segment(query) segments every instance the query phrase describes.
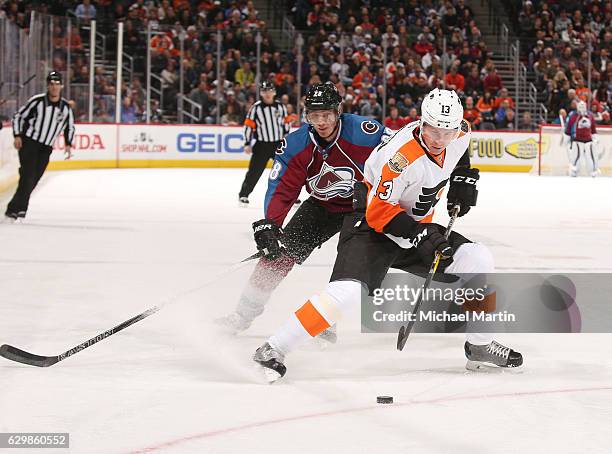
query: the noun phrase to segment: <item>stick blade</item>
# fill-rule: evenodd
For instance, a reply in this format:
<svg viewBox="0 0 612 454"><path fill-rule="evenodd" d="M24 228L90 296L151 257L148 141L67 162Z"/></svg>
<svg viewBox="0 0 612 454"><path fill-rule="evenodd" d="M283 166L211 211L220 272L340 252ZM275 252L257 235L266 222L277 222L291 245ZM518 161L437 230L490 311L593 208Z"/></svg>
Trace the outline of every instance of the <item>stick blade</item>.
<svg viewBox="0 0 612 454"><path fill-rule="evenodd" d="M0 356L13 361L28 365L40 367L48 367L58 362L58 357L53 357L36 355L7 344L5 344L0 347Z"/></svg>
<svg viewBox="0 0 612 454"><path fill-rule="evenodd" d="M407 331L406 326L401 326L399 332L398 331L397 344L397 350L402 351L406 343L408 337L409 331Z"/></svg>

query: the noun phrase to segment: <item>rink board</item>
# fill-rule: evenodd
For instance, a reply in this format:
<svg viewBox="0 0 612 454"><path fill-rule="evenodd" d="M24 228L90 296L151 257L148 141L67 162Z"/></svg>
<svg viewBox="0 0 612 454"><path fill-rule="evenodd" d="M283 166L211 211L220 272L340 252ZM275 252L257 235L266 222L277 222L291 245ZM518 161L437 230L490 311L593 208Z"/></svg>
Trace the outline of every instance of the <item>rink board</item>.
<svg viewBox="0 0 612 454"><path fill-rule="evenodd" d="M243 128L212 125L177 125L111 124L80 123L76 125L76 132L72 150L73 159L64 161L64 139L61 135L54 145L49 168L53 170L95 168L215 167L223 168L244 167L248 166L249 156L243 152ZM474 131L470 145L472 164L485 171L527 172L533 167L537 157L539 136L538 132L490 131ZM5 157L2 163L17 163L17 154L12 145L12 136L8 127L3 132L2 150Z"/></svg>

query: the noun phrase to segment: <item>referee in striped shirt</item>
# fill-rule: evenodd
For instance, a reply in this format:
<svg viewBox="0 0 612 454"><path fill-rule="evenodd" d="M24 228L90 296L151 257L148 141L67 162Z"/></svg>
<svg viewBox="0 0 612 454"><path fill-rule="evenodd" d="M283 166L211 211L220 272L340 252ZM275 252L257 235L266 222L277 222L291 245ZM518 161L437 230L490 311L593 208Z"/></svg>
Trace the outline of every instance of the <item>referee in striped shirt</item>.
<svg viewBox="0 0 612 454"><path fill-rule="evenodd" d="M46 169L49 162L53 144L57 137L63 132L65 140L65 159L71 159L71 147L75 129L73 112L66 99L61 98L60 94L63 87L61 73L52 70L47 77L47 92L34 96L14 114L12 124L15 147L18 151L20 163L18 187L15 194L7 207L5 215L9 220L18 221L25 217L28 207L30 196Z"/></svg>
<svg viewBox="0 0 612 454"><path fill-rule="evenodd" d="M269 81L263 81L260 87L260 93L262 100L254 103L248 112L244 123L245 153L251 155L248 170L239 193L239 201L243 204L249 204L248 198L262 174L269 160L273 160L277 149L281 141L290 131L290 121L285 105L274 99L276 92L274 85ZM250 144L254 141L254 146Z"/></svg>

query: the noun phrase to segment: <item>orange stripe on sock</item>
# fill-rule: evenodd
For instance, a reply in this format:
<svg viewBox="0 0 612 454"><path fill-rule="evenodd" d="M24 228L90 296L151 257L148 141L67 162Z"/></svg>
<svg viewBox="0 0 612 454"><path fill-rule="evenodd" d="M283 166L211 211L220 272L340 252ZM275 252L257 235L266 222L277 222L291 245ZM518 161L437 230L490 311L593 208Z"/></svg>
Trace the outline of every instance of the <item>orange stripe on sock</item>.
<svg viewBox="0 0 612 454"><path fill-rule="evenodd" d="M314 337L329 327L330 325L309 300L300 308L295 313L298 319L306 331L313 337Z"/></svg>
<svg viewBox="0 0 612 454"><path fill-rule="evenodd" d="M481 300L475 299L470 300L466 299L466 300L462 306L462 309L467 312L467 311L474 312L483 312L488 313L495 312L496 308L496 292L492 292Z"/></svg>

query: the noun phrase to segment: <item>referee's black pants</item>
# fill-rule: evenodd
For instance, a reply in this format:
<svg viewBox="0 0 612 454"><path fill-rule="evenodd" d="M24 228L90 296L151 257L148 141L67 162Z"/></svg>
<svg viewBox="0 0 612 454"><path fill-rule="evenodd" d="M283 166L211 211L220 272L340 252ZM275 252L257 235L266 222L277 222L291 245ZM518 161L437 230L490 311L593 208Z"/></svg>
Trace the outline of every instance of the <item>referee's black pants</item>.
<svg viewBox="0 0 612 454"><path fill-rule="evenodd" d="M22 146L18 151L20 163L19 175L20 175L18 186L15 194L7 206L6 215L12 214L24 216L27 211L31 194L47 168L52 150L52 147L40 143L26 137L22 137Z"/></svg>
<svg viewBox="0 0 612 454"><path fill-rule="evenodd" d="M280 141L272 142L267 142L257 141L253 147L248 170L239 193L239 197L248 197L253 190L262 174L269 160L274 159L276 150L280 144Z"/></svg>

